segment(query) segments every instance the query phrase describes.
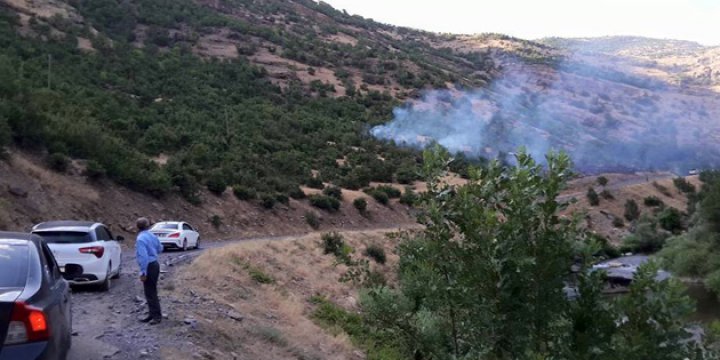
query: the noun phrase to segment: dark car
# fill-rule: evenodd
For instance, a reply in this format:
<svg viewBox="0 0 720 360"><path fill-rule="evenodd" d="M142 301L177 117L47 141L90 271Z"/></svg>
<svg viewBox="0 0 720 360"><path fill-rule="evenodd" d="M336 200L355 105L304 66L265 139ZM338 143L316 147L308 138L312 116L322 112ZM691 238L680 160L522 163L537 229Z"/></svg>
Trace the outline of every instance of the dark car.
<svg viewBox="0 0 720 360"><path fill-rule="evenodd" d="M72 325L70 286L62 275L49 248L37 235L0 232L0 360L62 360L66 358L71 345Z"/></svg>

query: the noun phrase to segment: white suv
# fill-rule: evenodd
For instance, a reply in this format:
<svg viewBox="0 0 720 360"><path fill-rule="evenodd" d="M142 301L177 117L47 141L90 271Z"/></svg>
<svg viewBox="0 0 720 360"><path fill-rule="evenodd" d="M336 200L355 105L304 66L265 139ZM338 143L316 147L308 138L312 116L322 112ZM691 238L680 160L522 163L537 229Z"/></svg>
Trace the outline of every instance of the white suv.
<svg viewBox="0 0 720 360"><path fill-rule="evenodd" d="M150 232L156 235L164 247L167 248L171 247L181 249L184 251L190 248L199 249L200 239L200 235L192 226L185 222L171 221L155 223L150 230Z"/></svg>
<svg viewBox="0 0 720 360"><path fill-rule="evenodd" d="M47 244L53 253L64 277L71 285L90 284L100 285L101 289L105 291L109 290L111 286L111 279L118 277L121 271L122 261L122 251L119 242L125 240L119 236L114 238L108 228L100 223L72 221L55 221L38 224L33 227L32 232L40 236Z"/></svg>

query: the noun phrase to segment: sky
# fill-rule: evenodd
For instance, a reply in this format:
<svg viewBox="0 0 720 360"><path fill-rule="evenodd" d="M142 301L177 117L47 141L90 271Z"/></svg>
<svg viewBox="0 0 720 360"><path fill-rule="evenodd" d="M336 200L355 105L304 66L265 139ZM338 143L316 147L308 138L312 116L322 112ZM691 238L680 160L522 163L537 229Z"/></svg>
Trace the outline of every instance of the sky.
<svg viewBox="0 0 720 360"><path fill-rule="evenodd" d="M611 35L630 35L695 41L705 45L720 45L720 0L322 0L337 8L385 23L438 32L460 33L464 34L490 32L506 34L526 39L534 39L551 36L570 37L591 37Z"/></svg>

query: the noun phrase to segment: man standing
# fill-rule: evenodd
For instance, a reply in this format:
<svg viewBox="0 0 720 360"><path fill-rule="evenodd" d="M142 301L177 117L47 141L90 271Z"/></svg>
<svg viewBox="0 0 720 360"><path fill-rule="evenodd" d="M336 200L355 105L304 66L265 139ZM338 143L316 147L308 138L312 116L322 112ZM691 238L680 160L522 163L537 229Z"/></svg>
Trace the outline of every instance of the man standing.
<svg viewBox="0 0 720 360"><path fill-rule="evenodd" d="M140 322L148 322L152 325L160 323L162 318L162 314L157 289L157 285L160 273L160 269L158 260L163 248L159 240L155 235L148 231L150 224L149 220L143 217L138 219L136 224L139 232L136 241L136 256L138 264L140 268L140 279L143 283L145 295L149 310L149 315Z"/></svg>

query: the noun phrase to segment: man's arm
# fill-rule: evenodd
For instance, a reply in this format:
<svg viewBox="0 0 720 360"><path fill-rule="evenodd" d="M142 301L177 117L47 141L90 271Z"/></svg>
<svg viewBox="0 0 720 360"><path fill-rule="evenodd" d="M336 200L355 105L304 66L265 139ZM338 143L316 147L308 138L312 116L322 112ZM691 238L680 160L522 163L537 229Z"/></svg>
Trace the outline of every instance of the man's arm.
<svg viewBox="0 0 720 360"><path fill-rule="evenodd" d="M147 269L149 258L145 242L142 236L139 236L136 241L136 258L140 269L141 275L147 275Z"/></svg>

